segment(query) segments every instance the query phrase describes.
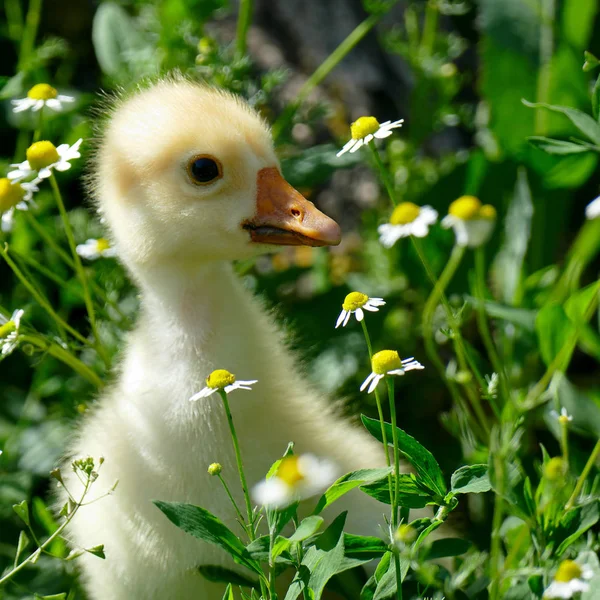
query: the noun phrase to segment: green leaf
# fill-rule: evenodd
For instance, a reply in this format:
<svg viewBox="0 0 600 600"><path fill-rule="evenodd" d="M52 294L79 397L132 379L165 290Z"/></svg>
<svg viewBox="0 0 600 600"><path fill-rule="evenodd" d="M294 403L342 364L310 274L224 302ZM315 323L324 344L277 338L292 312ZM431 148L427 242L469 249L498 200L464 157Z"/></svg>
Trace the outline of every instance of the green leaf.
<svg viewBox="0 0 600 600"><path fill-rule="evenodd" d="M560 525L555 534L555 541L560 542L556 553L560 557L567 549L571 545L584 533L598 522L600 518L600 500L595 500L567 511L560 521Z"/></svg>
<svg viewBox="0 0 600 600"><path fill-rule="evenodd" d="M13 505L13 510L26 525L30 526L30 519L28 506L26 500L24 500L18 504Z"/></svg>
<svg viewBox="0 0 600 600"><path fill-rule="evenodd" d="M522 99L523 104L531 108L543 108L554 112L561 113L568 117L578 130L596 145L600 145L600 125L589 115L577 109L564 106L559 106L542 103L532 103Z"/></svg>
<svg viewBox="0 0 600 600"><path fill-rule="evenodd" d="M539 136L532 136L527 138L530 143L535 147L550 154L561 155L567 155L588 152L593 149L589 146L583 145L580 143L566 141Z"/></svg>
<svg viewBox="0 0 600 600"><path fill-rule="evenodd" d="M387 570L384 571L378 581L373 600L384 600L396 595L397 588L395 560L390 552L389 555ZM401 581L404 581L410 564L405 558L401 557L400 559ZM383 558L381 562L383 563Z"/></svg>
<svg viewBox="0 0 600 600"><path fill-rule="evenodd" d="M363 469L346 474L334 482L319 500L313 512L314 515L317 515L346 493L357 487L386 478L392 469L387 468L367 469Z"/></svg>
<svg viewBox="0 0 600 600"><path fill-rule="evenodd" d="M600 75L599 75L594 85L592 92L591 100L592 108L592 114L597 121L600 117Z"/></svg>
<svg viewBox="0 0 600 600"><path fill-rule="evenodd" d="M532 198L525 169L519 169L517 177L517 181L514 193L506 214L503 241L493 266L493 276L496 288L501 291L503 301L509 305L514 305L521 283L522 271L531 233L531 225L533 214L533 207Z"/></svg>
<svg viewBox="0 0 600 600"><path fill-rule="evenodd" d="M268 535L265 535L258 538L249 544L246 548L249 554L254 560L267 563L269 562L270 545L270 540ZM286 552L291 543L286 538L279 536L275 539L274 547L275 561L282 564L292 564L292 559L289 553Z"/></svg>
<svg viewBox="0 0 600 600"><path fill-rule="evenodd" d="M442 539L434 540L428 548L426 552L426 560L433 560L441 558L458 556L467 552L472 545L470 541L458 538L444 538Z"/></svg>
<svg viewBox="0 0 600 600"><path fill-rule="evenodd" d="M313 515L305 518L299 525L294 534L289 537L289 542L297 542L302 541L313 535L319 530L325 520L317 515Z"/></svg>
<svg viewBox="0 0 600 600"><path fill-rule="evenodd" d="M232 556L235 562L248 568L257 573L262 573L260 566L250 555L240 540L215 516L205 509L189 504L173 502L164 502L154 500L154 504L160 509L171 522L184 531L195 537L220 547Z"/></svg>
<svg viewBox="0 0 600 600"><path fill-rule="evenodd" d="M584 51L584 57L585 61L583 67L583 71L587 72L592 70L598 66L600 62L592 53L588 51Z"/></svg>
<svg viewBox="0 0 600 600"><path fill-rule="evenodd" d="M198 570L203 577L208 580L213 582L233 584L233 585L249 587L257 587L259 584L258 580L254 580L230 569L216 565L203 565L198 567Z"/></svg>
<svg viewBox="0 0 600 600"><path fill-rule="evenodd" d="M482 493L491 490L491 485L488 473L488 466L484 464L477 464L475 465L463 466L454 472L451 478L451 491L456 494L461 493Z"/></svg>
<svg viewBox="0 0 600 600"><path fill-rule="evenodd" d="M62 593L58 594L42 596L41 596L37 594L34 594L34 600L65 600L67 597L67 593Z"/></svg>
<svg viewBox="0 0 600 600"><path fill-rule="evenodd" d="M398 487L399 495L399 505L403 507L412 508L423 508L429 503L434 501L434 497L429 493L420 487L412 474L400 474ZM387 479L359 487L363 492L383 503L390 504L390 497L388 481ZM392 474L392 486L395 491L395 476Z"/></svg>
<svg viewBox="0 0 600 600"><path fill-rule="evenodd" d="M396 426L396 432L400 451L412 465L427 487L440 496L444 496L446 492L446 486L442 472L437 462L431 453L426 449L414 438ZM381 426L380 421L361 415L361 420L369 432L382 443ZM388 445L393 446L392 441L392 426L388 423L383 423L387 434Z"/></svg>
<svg viewBox="0 0 600 600"><path fill-rule="evenodd" d="M235 600L235 597L233 593L233 589L231 584L228 584L227 586L222 600Z"/></svg>
<svg viewBox="0 0 600 600"><path fill-rule="evenodd" d="M17 564L22 553L30 542L30 540L26 532L22 530L19 535L18 543L15 558L15 564Z"/></svg>
<svg viewBox="0 0 600 600"><path fill-rule="evenodd" d="M377 537L356 535L344 533L344 539L345 555L350 557L371 558L375 558L379 556L383 556L388 550L388 544L383 540Z"/></svg>
<svg viewBox="0 0 600 600"><path fill-rule="evenodd" d="M541 356L547 366L548 366L562 349L573 330L573 326L571 322L568 318L562 306L551 304L542 308L538 313L536 320L536 328Z"/></svg>
<svg viewBox="0 0 600 600"><path fill-rule="evenodd" d="M102 544L89 548L85 549L85 551L89 553L102 559L106 559L106 556L104 550L104 545Z"/></svg>

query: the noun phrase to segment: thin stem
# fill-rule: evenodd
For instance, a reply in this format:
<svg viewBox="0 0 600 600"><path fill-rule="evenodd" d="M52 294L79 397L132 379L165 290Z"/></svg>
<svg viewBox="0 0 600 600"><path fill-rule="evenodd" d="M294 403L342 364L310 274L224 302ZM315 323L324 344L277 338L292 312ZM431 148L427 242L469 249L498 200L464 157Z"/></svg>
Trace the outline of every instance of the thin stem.
<svg viewBox="0 0 600 600"><path fill-rule="evenodd" d="M393 553L394 557L395 572L397 588L397 592L396 596L397 600L402 600L403 595L402 590L402 577L400 559L398 552L394 551Z"/></svg>
<svg viewBox="0 0 600 600"><path fill-rule="evenodd" d="M397 207L397 201L392 178L388 170L383 163L379 154L379 152L375 146L374 140L372 143L367 144L370 150L377 168L382 178L389 197L393 205Z"/></svg>
<svg viewBox="0 0 600 600"><path fill-rule="evenodd" d="M42 132L43 126L43 120L44 106L43 104L39 111L38 124L37 129L34 131L33 140L32 140L34 143L40 140Z"/></svg>
<svg viewBox="0 0 600 600"><path fill-rule="evenodd" d="M269 600L277 600L276 583L276 574L275 570L276 564L273 558L273 551L275 536L275 529L272 525L269 530Z"/></svg>
<svg viewBox="0 0 600 600"><path fill-rule="evenodd" d="M253 6L253 0L240 0L240 5L237 24L236 41L237 58L241 58L246 54L247 48L247 33L251 22Z"/></svg>
<svg viewBox="0 0 600 600"><path fill-rule="evenodd" d="M248 529L247 529L244 517L241 512L226 482L219 472L218 477L225 490L225 491L233 506L235 510L241 525L246 533L248 533Z"/></svg>
<svg viewBox="0 0 600 600"><path fill-rule="evenodd" d="M490 331L485 309L485 255L483 247L480 247L475 250L476 280L476 290L478 301L478 307L477 314L478 326L483 342L494 369L500 379L500 388L506 401L510 400L510 393L506 373L497 351ZM492 405L498 415L498 408L494 401Z"/></svg>
<svg viewBox="0 0 600 600"><path fill-rule="evenodd" d="M552 69L551 68L551 61L554 49L554 33L553 29L555 9L555 0L541 0L539 47L539 53L540 65L538 71L536 102L548 103L549 99ZM547 112L543 111L536 111L535 124L535 131L536 135L545 135L547 132L548 117Z"/></svg>
<svg viewBox="0 0 600 600"><path fill-rule="evenodd" d="M85 338L76 330L72 327L57 314L41 292L32 284L27 279L19 268L9 255L7 244L3 249L0 245L0 254L4 259L23 285L33 297L57 324L57 326L61 327L82 343L87 345L91 345L90 341Z"/></svg>
<svg viewBox="0 0 600 600"><path fill-rule="evenodd" d="M400 453L398 443L396 413L395 401L394 384L393 376L385 376L388 392L388 398L390 409L390 414L394 454L394 466L395 486L392 505L392 525L395 530L398 526L398 507L400 463Z"/></svg>
<svg viewBox="0 0 600 600"><path fill-rule="evenodd" d="M561 431L561 450L565 464L568 466L569 462L569 455L568 432L569 426L567 421L565 419L564 421L559 419Z"/></svg>
<svg viewBox="0 0 600 600"><path fill-rule="evenodd" d="M274 124L272 129L274 138L277 140L283 131L291 121L297 109L315 87L319 85L330 73L346 56L369 32L379 21L384 16L385 12L372 14L355 28L325 60L321 64L307 80L301 88L298 94L296 101L290 105L281 115Z"/></svg>
<svg viewBox="0 0 600 600"><path fill-rule="evenodd" d="M17 71L26 70L25 67L34 48L41 15L42 4L42 0L30 0L20 47Z"/></svg>
<svg viewBox="0 0 600 600"><path fill-rule="evenodd" d="M95 347L98 353L104 362L107 369L110 367L110 359L103 345L97 329L94 307L90 293L86 274L76 249L76 244L66 209L54 174L52 174L49 179L62 220L74 263L74 268L83 288L84 300L95 342Z"/></svg>
<svg viewBox="0 0 600 600"><path fill-rule="evenodd" d="M232 439L236 460L239 475L245 501L249 528L249 535L252 542L255 538L253 511L246 479L237 435L233 421L232 414L229 405L227 394L224 390L218 390L222 399Z"/></svg>
<svg viewBox="0 0 600 600"><path fill-rule="evenodd" d="M501 536L500 531L503 520L504 504L503 500L500 494L496 493L494 499L494 504L491 536L490 559L490 585L489 594L490 600L497 600L500 598L499 593L499 583L501 578L499 577L501 548Z"/></svg>
<svg viewBox="0 0 600 600"><path fill-rule="evenodd" d="M429 0L426 5L422 36L421 47L425 56L430 56L433 54L439 14L437 8L437 1L433 0Z"/></svg>
<svg viewBox="0 0 600 600"><path fill-rule="evenodd" d="M574 490L565 507L568 510L573 507L581 491L585 481L597 459L600 454L600 440L598 440L583 470L578 479Z"/></svg>

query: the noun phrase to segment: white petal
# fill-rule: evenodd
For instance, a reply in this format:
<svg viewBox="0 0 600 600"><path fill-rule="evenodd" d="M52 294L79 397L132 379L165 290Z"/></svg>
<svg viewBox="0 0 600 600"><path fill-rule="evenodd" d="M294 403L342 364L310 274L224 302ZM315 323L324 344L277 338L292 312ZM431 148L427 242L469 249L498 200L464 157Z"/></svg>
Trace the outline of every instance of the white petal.
<svg viewBox="0 0 600 600"><path fill-rule="evenodd" d="M188 401L196 401L202 398L208 397L216 391L216 389L207 387L205 387L197 393L190 397Z"/></svg>
<svg viewBox="0 0 600 600"><path fill-rule="evenodd" d="M58 101L63 102L67 102L67 103L76 101L75 100L75 98L70 96L64 95L58 95L57 98Z"/></svg>
<svg viewBox="0 0 600 600"><path fill-rule="evenodd" d="M380 130L374 134L376 138L381 139L383 139L388 137L392 135L393 133L391 130L387 129L385 130Z"/></svg>
<svg viewBox="0 0 600 600"><path fill-rule="evenodd" d="M372 312L378 312L379 310L379 308L375 306L370 305L367 303L362 307L364 311L365 310Z"/></svg>
<svg viewBox="0 0 600 600"><path fill-rule="evenodd" d="M403 376L405 373L406 372L402 369L393 369L395 370L388 371L387 374L388 375Z"/></svg>
<svg viewBox="0 0 600 600"><path fill-rule="evenodd" d="M252 490L252 497L256 504L263 506L267 506L275 508L283 508L294 502L293 488L276 476L274 476L269 479L261 482L254 486Z"/></svg>
<svg viewBox="0 0 600 600"><path fill-rule="evenodd" d="M377 375L373 372L369 374L369 375L362 384L360 388L361 393L367 386L368 386L372 379L377 377Z"/></svg>
<svg viewBox="0 0 600 600"><path fill-rule="evenodd" d="M355 140L355 145L350 149L350 153L353 153L357 151L362 147L363 143L364 143L362 139L358 139L360 140Z"/></svg>
<svg viewBox="0 0 600 600"><path fill-rule="evenodd" d="M67 161L65 160L61 160L54 165L54 168L58 171L63 172L68 170L71 168L71 164Z"/></svg>
<svg viewBox="0 0 600 600"><path fill-rule="evenodd" d="M338 317L338 318L336 322L335 328L337 328L341 325L345 318L347 313L347 311L343 310L342 311Z"/></svg>
<svg viewBox="0 0 600 600"><path fill-rule="evenodd" d="M357 321L360 322L364 319L364 313L362 309L361 308L357 308L355 312L355 316Z"/></svg>
<svg viewBox="0 0 600 600"><path fill-rule="evenodd" d="M351 138L335 156L339 157L351 149L354 145L356 141L357 140L352 139Z"/></svg>
<svg viewBox="0 0 600 600"><path fill-rule="evenodd" d="M343 326L345 327L348 323L351 315L351 311L347 311L346 316L344 320Z"/></svg>
<svg viewBox="0 0 600 600"><path fill-rule="evenodd" d="M595 219L600 217L600 196L588 204L585 210L585 215L588 220Z"/></svg>
<svg viewBox="0 0 600 600"><path fill-rule="evenodd" d="M375 375L375 376L370 385L368 391L368 393L372 393L374 391L378 384L384 377L383 375Z"/></svg>
<svg viewBox="0 0 600 600"><path fill-rule="evenodd" d="M49 178L52 174L51 168L49 166L38 171L38 176L40 179L44 179Z"/></svg>
<svg viewBox="0 0 600 600"><path fill-rule="evenodd" d="M367 144L373 140L374 138L373 134L368 134L363 138L363 142L366 144Z"/></svg>

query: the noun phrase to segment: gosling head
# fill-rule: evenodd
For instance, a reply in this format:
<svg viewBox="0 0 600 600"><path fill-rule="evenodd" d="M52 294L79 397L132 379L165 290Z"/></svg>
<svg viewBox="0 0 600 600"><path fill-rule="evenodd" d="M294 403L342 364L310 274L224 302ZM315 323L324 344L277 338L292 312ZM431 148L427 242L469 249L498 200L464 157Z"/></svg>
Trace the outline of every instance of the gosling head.
<svg viewBox="0 0 600 600"><path fill-rule="evenodd" d="M283 179L267 125L247 104L230 94L186 81L165 80L119 103L112 114L98 152L94 181L94 189L99 208L111 228L121 256L134 272L145 266L180 266L210 261L238 259L273 250L274 245L305 245L314 246L337 245L340 240L340 229L336 223L317 209Z"/></svg>

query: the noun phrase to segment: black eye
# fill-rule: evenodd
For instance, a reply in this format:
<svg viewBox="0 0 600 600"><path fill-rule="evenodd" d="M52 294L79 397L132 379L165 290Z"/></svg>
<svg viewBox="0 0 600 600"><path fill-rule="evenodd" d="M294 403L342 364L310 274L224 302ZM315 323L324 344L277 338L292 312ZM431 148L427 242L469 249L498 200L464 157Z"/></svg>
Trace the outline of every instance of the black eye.
<svg viewBox="0 0 600 600"><path fill-rule="evenodd" d="M191 159L188 165L188 171L190 176L195 183L206 184L222 177L222 169L220 163L216 160L208 156L198 156Z"/></svg>

